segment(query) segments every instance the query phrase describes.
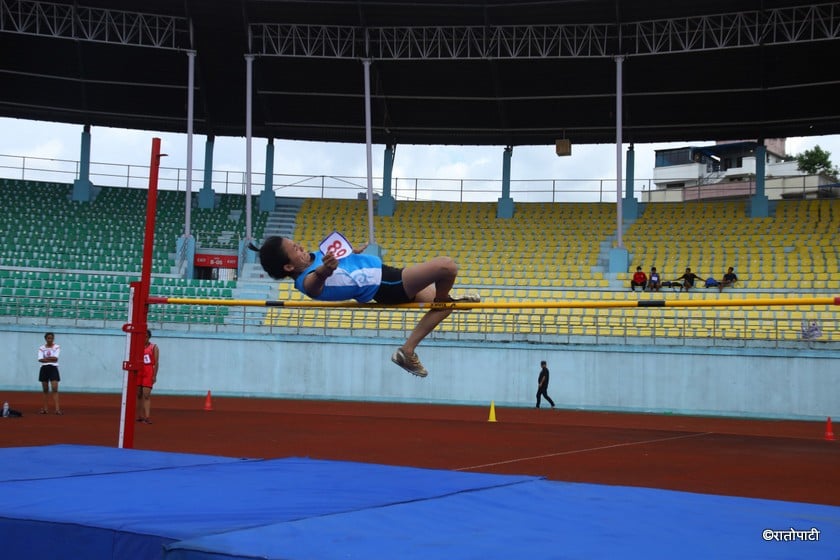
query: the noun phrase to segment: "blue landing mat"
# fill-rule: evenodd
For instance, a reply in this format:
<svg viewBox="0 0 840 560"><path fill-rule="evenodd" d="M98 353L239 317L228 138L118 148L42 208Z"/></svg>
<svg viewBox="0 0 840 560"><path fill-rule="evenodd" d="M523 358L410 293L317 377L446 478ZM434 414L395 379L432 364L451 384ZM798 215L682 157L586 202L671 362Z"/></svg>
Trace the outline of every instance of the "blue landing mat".
<svg viewBox="0 0 840 560"><path fill-rule="evenodd" d="M164 453L140 450L74 445L52 445L36 447L0 448L0 482L44 479L153 469L176 468L206 464L216 464L238 462L243 459L194 454Z"/></svg>
<svg viewBox="0 0 840 560"><path fill-rule="evenodd" d="M162 546L175 541L293 520L352 511L530 481L533 477L472 474L365 464L296 459L224 462L217 464L184 465L179 468L158 468L172 463L169 454L146 452L146 470L57 478L0 482L0 535L3 557L35 559L75 558L96 559L163 558ZM73 451L65 447L51 459L56 463ZM102 449L107 457L113 450Z"/></svg>
<svg viewBox="0 0 840 560"><path fill-rule="evenodd" d="M441 498L279 524L169 544L165 560L228 560L233 559L334 560L517 559L675 559L687 560L763 559L838 559L840 548L840 507L751 499L639 488L563 483L538 480L527 483L447 496ZM762 537L763 530L810 530L813 526L821 531L819 542L765 542Z"/></svg>
<svg viewBox="0 0 840 560"><path fill-rule="evenodd" d="M601 558L762 559L840 559L840 507L697 494L650 489L552 482L533 477L496 475L293 458L263 461L71 446L0 450L0 548L3 558L34 560L64 558L129 560L142 559L188 560L269 559L299 560L429 558L493 560L527 558L597 559ZM767 542L761 536L765 530L786 531L819 529L819 541ZM56 467L20 467L33 459Z"/></svg>

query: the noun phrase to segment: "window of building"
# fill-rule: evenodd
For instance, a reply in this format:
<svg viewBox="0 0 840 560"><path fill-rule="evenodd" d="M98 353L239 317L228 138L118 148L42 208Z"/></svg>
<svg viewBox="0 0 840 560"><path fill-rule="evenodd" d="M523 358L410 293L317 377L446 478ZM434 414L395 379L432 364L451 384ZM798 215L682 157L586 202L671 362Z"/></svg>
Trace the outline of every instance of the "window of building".
<svg viewBox="0 0 840 560"><path fill-rule="evenodd" d="M655 167L664 167L678 165L684 165L692 163L690 148L679 148L681 149L667 150L661 150L656 152L655 157Z"/></svg>

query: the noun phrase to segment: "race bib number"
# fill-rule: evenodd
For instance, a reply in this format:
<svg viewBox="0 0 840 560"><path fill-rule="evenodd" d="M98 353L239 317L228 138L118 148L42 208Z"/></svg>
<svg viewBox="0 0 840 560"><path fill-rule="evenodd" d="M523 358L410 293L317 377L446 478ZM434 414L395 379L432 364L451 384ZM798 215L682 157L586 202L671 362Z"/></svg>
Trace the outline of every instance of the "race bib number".
<svg viewBox="0 0 840 560"><path fill-rule="evenodd" d="M353 249L350 243L341 233L334 231L323 240L319 246L320 251L324 254L332 253L338 260L346 257L353 253Z"/></svg>
<svg viewBox="0 0 840 560"><path fill-rule="evenodd" d="M143 359L144 364L151 364L151 356L147 354L144 354Z"/></svg>

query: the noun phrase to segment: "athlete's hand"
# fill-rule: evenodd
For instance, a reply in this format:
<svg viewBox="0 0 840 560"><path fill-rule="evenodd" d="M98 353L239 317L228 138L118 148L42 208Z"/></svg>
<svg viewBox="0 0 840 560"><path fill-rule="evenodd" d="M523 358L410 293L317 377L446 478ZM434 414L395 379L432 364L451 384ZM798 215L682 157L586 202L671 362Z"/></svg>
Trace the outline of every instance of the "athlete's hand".
<svg viewBox="0 0 840 560"><path fill-rule="evenodd" d="M333 253L328 253L323 256L322 262L323 266L328 269L331 273L335 271L338 265L338 260Z"/></svg>
<svg viewBox="0 0 840 560"><path fill-rule="evenodd" d="M354 246L353 252L357 254L362 253L369 245L369 243L364 243L359 246L355 247Z"/></svg>

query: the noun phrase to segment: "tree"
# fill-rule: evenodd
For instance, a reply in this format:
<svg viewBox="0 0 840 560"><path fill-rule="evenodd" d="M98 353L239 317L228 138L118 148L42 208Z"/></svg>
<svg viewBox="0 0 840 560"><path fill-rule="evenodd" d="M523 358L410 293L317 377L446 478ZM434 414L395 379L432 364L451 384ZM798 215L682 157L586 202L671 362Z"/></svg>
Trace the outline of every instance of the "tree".
<svg viewBox="0 0 840 560"><path fill-rule="evenodd" d="M811 150L806 150L795 157L798 165L798 170L812 175L824 174L835 178L840 173L838 169L834 168L830 159L831 153L822 149L818 144Z"/></svg>

